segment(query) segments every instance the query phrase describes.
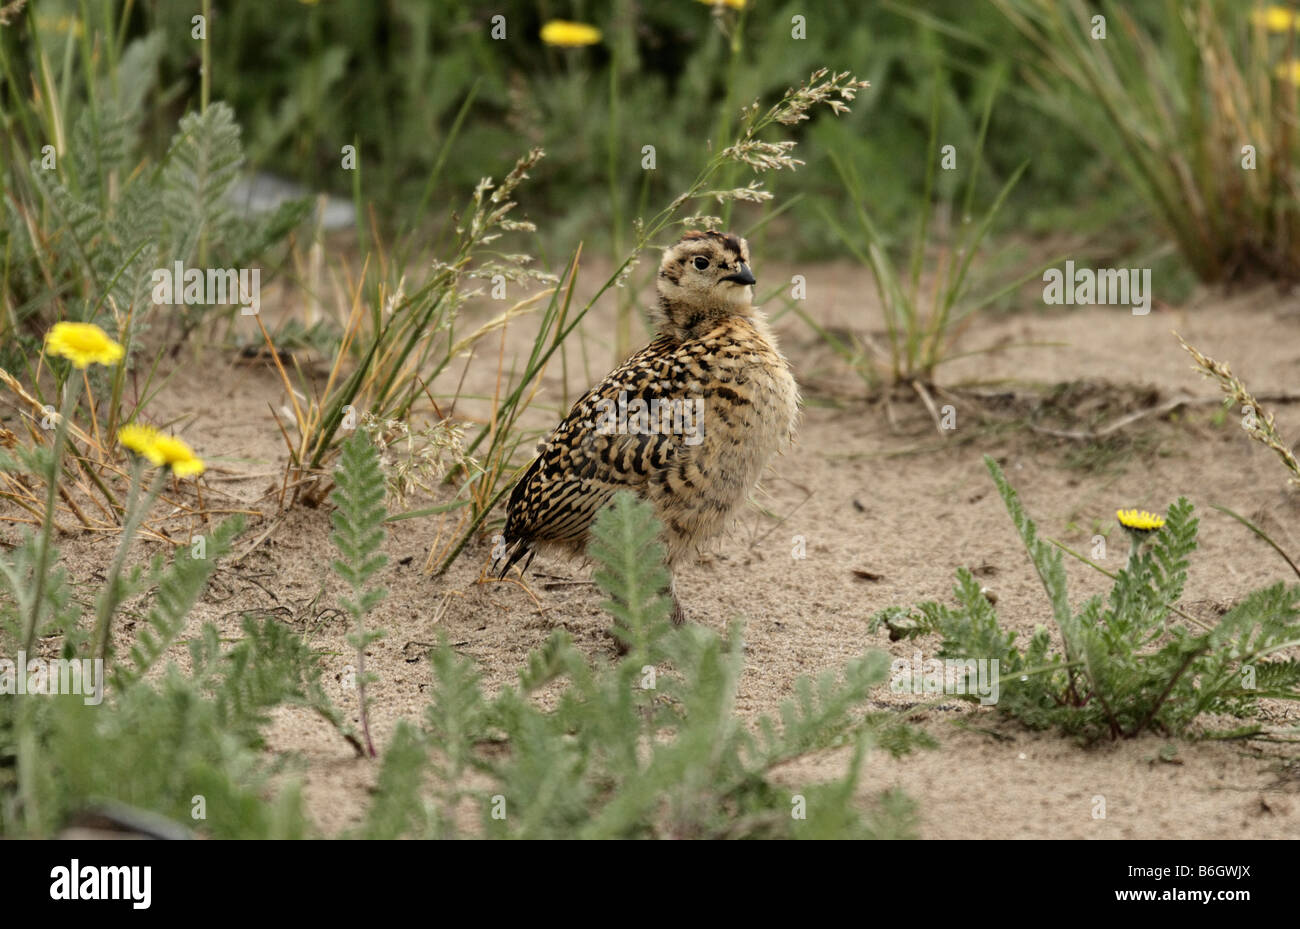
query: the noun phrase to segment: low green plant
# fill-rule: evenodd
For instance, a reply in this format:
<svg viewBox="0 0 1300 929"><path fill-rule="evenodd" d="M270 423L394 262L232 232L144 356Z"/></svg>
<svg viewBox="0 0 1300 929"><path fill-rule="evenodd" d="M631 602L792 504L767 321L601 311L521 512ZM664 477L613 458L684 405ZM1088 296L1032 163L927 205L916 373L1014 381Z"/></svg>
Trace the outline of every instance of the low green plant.
<svg viewBox="0 0 1300 929"><path fill-rule="evenodd" d="M738 623L726 639L700 627L670 625L658 522L648 504L622 493L598 519L592 553L611 614L630 654L617 664L592 663L562 630L529 656L516 684L488 697L475 666L444 642L432 653L432 697L421 726L399 722L384 754L374 799L357 834L367 837L456 835L467 811L478 803L482 835L505 837L895 837L915 832L915 808L904 795L890 790L864 812L857 801L862 760L871 745L899 755L930 741L889 713L863 712L862 705L887 675L888 657L873 652L835 672L799 679L777 718L762 717L751 727L735 714L735 700L744 654ZM225 553L238 525L229 523L208 539L205 570L188 569L192 552L179 550L172 570L161 573L146 629L113 672L102 705L89 705L77 695L0 698L0 834L47 837L92 810L124 808L167 818L169 825L216 837L299 837L310 831L296 780L270 779L293 760L267 763L261 734L275 706L304 707L317 714L363 755L371 748L362 697L363 733L354 734L323 692L319 656L276 618L244 617L241 635L229 646L210 622L189 640L190 670L160 663L180 635L214 562ZM356 628L350 640L361 652L376 634L363 621L383 593L370 583L383 562L383 480L375 450L361 432L347 440L336 476L336 570L349 584ZM837 745L851 749L847 774L834 782L792 789L778 768ZM11 603L1 609L0 644L5 655L19 640L19 617ZM69 612L62 651L69 658L86 639ZM48 590L64 606L82 597L64 579Z"/></svg>
<svg viewBox="0 0 1300 929"><path fill-rule="evenodd" d="M136 437L123 443L131 446L129 492L115 554L96 599L92 657L102 661L109 657L113 619L123 600L153 586L160 592L131 654L134 668L116 668L119 682L144 674L179 634L190 611L205 586L216 559L226 553L232 539L243 529L242 515L236 515L218 525L208 536L194 538L198 547L177 555L166 569L160 556L154 558L147 572L144 565L127 566L128 555L148 513L169 477L175 479L183 457L185 473L201 473L204 465L182 441L162 437L149 428L134 426L121 429L122 436L133 431ZM82 356L62 323L52 329L46 344L52 359L72 360L50 448L17 446L12 453L0 450L0 469L12 474L38 477L45 485L45 498L36 532L25 531L21 542L9 556L0 558L0 616L23 651L31 654L40 636L62 633L71 645L80 644L79 611L66 574L59 566L54 537L65 457L75 457L67 451L71 409L76 408L78 389L91 366L121 369L124 349L92 325L84 335L94 357ZM158 442L165 442L173 459L150 462L145 453L159 455ZM147 468L157 468L146 493L141 493Z"/></svg>
<svg viewBox="0 0 1300 929"><path fill-rule="evenodd" d="M616 621L610 633L634 655L648 656L667 632L672 611L672 601L665 593L669 586L670 576L665 566L666 550L660 538L658 521L639 517L637 500L627 492L617 495L608 508L600 513L593 525L589 555L599 566L593 576L596 583L610 598L600 604Z"/></svg>
<svg viewBox="0 0 1300 929"><path fill-rule="evenodd" d="M142 493L148 453L160 438L149 430L137 429L131 466L131 489L116 554L96 593L77 586L61 564L53 533L70 404L80 377L72 376L51 447L19 448L0 457L3 468L40 477L49 489L39 528L0 558L0 764L0 835L49 836L77 817L104 804L194 823L193 828L217 837L294 837L304 833L305 821L296 787L288 786L268 805L268 768L259 755L261 727L269 721L265 711L282 704L309 705L360 751L360 743L323 693L317 656L277 621L245 619L243 639L224 651L215 626L207 623L190 645L190 674L160 662L181 639L217 565L243 527L242 515L233 516L175 550L169 563L160 552L146 564L127 565L129 551L164 482L180 465L159 466L148 491ZM143 619L125 658L117 659L111 648L113 621L123 602L141 596ZM373 563L371 539L349 536L362 560L357 570L363 579ZM174 460L202 470L202 465L182 444L170 439ZM96 602L93 632L81 628L81 602ZM104 336L99 357L103 365L122 350ZM67 677L46 662L69 661ZM63 692L63 681L78 682L81 693Z"/></svg>
<svg viewBox="0 0 1300 929"><path fill-rule="evenodd" d="M1076 611L1069 602L1062 552L1042 538L997 464L986 456L985 462L1047 594L1061 650L1054 649L1052 632L1040 625L1023 650L1015 644L1018 635L1004 628L973 574L964 567L957 572L954 607L929 601L910 608L891 607L873 616L872 628L887 627L895 639L941 634L939 657L998 660L1000 689L999 710L1034 728L1054 727L1088 741L1134 737L1150 730L1169 735L1184 734L1203 714L1257 715L1261 699L1300 699L1300 662L1289 656L1300 643L1300 585L1273 584L1250 593L1212 624L1196 619L1178 607L1196 545L1198 524L1185 497L1170 506L1161 527L1136 543L1127 564L1116 574L1109 597L1092 596ZM1262 733L1262 725L1253 722L1231 732L1235 735Z"/></svg>
<svg viewBox="0 0 1300 929"><path fill-rule="evenodd" d="M216 565L243 524L237 515L206 535L201 558L190 544L179 547L168 565L160 554L146 567L116 564L97 595L101 618L110 622L119 602L140 594L151 600L127 659L101 665L97 693L49 693L26 680L24 693L15 677L28 673L23 662L65 660L78 663L91 637L79 626L80 602L87 597L49 551L49 580L38 593L33 572L42 540L31 536L0 563L0 655L13 665L0 671L0 835L47 837L84 812L106 804L159 814L215 837L294 837L304 834L305 821L296 787L289 785L267 804L269 768L260 755L260 732L272 707L290 703L312 707L356 747L360 745L323 692L317 656L275 619L243 621L244 638L225 650L215 626L207 623L189 644L191 660L188 675L172 663L150 675L181 637ZM23 647L30 605L43 603L36 640ZM82 671L82 689L96 686ZM42 640L55 637L54 650ZM50 686L57 672L47 669Z"/></svg>
<svg viewBox="0 0 1300 929"><path fill-rule="evenodd" d="M596 579L629 653L617 664L592 663L561 630L529 656L516 684L488 697L472 660L457 655L444 641L432 654L433 697L425 716L425 733L400 727L385 755L379 791L361 833L371 837L455 834L455 810L478 815L482 833L493 837L544 838L898 837L912 834L915 824L913 805L900 793L888 792L865 814L855 802L864 754L874 742L900 754L927 740L889 714L863 714L859 708L887 675L890 660L881 652L870 653L841 670L799 679L777 718L761 717L752 728L736 715L736 691L745 655L738 623L726 639L703 627L670 625L658 524L649 505L623 492L596 518L590 555L597 564ZM845 777L830 783L791 789L775 773L778 767L838 744L851 749Z"/></svg>
<svg viewBox="0 0 1300 929"><path fill-rule="evenodd" d="M268 801L270 768L261 756L261 729L270 721L266 711L281 705L307 706L334 727L359 753L362 745L324 693L318 656L276 619L244 618L242 638L226 649L215 626L208 622L189 643L189 673L161 660L180 640L217 564L242 528L242 517L234 515L203 537L201 550L193 543L178 547L169 564L158 554L147 564L128 567L119 556L94 597L71 581L48 538L33 533L0 561L0 656L13 664L0 670L0 835L47 837L84 813L106 805L157 814L216 838L299 838L307 829L300 796L292 782ZM24 660L81 662L86 646L102 664L97 694L50 694L26 679L23 693L16 676L26 674ZM144 618L124 659L116 660L108 647L112 618L121 603L137 595L147 597ZM96 599L98 615L94 638L79 626L81 600ZM126 552L139 522L133 518L124 532L119 552ZM43 562L47 582L37 585L37 572ZM47 454L46 478L58 462ZM81 671L82 688L95 686ZM51 686L57 671L46 670Z"/></svg>
<svg viewBox="0 0 1300 929"><path fill-rule="evenodd" d="M181 828L216 838L301 838L308 830L307 820L296 780L276 786L270 779L279 765L267 763L261 733L274 706L308 706L349 737L348 731L320 685L319 657L277 619L244 619L241 639L225 648L215 626L206 623L190 645L191 669L184 673L172 662L153 680L116 678L102 704L87 706L79 695L0 697L0 834L15 837L48 837L87 811L124 807L166 817Z"/></svg>

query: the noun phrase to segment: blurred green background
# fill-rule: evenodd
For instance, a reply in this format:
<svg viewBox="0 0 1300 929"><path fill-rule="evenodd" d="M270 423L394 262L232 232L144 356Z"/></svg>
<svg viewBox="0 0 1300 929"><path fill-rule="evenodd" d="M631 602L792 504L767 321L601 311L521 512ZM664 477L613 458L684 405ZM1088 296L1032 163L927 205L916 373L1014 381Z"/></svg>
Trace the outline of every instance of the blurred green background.
<svg viewBox="0 0 1300 929"><path fill-rule="evenodd" d="M844 205L838 179L826 160L832 149L850 153L885 231L909 220L923 187L931 107L938 92L938 141L971 151L988 82L1009 68L1005 51L1024 44L1007 18L989 4L944 0L906 4L748 3L740 10L688 0L598 3L329 0L313 2L213 2L210 13L211 97L233 105L251 165L351 198L353 177L340 167L342 145L358 145L362 194L381 224L400 229L438 217L430 206L460 202L482 175L500 175L527 147L542 146L548 153L525 194L524 211L548 230L556 251L634 214L641 202L661 203L690 184L708 147L726 138L740 107L757 99L768 102L819 67L852 71L872 83L845 118L817 120L798 128L805 167L765 179L778 198L771 207L800 194L789 215L800 222L789 259L840 256L845 250L812 209L816 199ZM1048 116L1014 79L1004 80L988 135L979 193L990 198L1021 161L1031 162L997 221L1001 227L1032 231L1080 221L1080 209L1092 210L1097 221L1132 208L1105 196L1117 178L1069 128ZM202 4L167 0L129 3L40 0L37 11L47 53L56 64L77 39L67 25L74 20L128 39L158 31L163 37L151 146L160 154L182 113L199 107L201 59L192 21ZM551 48L538 38L542 24L553 17L590 23L603 32L600 44L581 48ZM936 194L948 197L964 172L940 173ZM657 170L642 171L642 147L656 147ZM504 15L506 39L491 38L495 15ZM792 40L795 16L803 16L806 39ZM426 199L431 179L438 192Z"/></svg>
<svg viewBox="0 0 1300 929"><path fill-rule="evenodd" d="M849 71L871 82L847 115L792 126L803 167L763 175L775 200L739 214L741 231L779 214L783 260L853 258L870 238L894 256L909 248L929 262L987 209L1023 166L990 224L994 249L979 266L1015 276L1063 250L1096 264L1155 267L1168 302L1185 299L1197 281L1300 277L1300 156L1294 7L1222 0L1152 0L1139 4L1076 0L924 0L859 3L671 0L594 2L433 0L34 0L24 8L11 4L0 38L1 167L6 186L27 187L27 166L53 135L70 136L89 113L95 144L119 145L126 163L160 163L183 115L213 100L229 103L242 133L243 171L264 171L352 203L364 256L373 232L385 240L448 228L481 177L500 177L531 147L547 151L521 195L519 214L541 229L524 247L552 268L579 242L619 260L632 240L634 218L654 213L691 183L710 154L731 141L744 105L771 102L820 67ZM541 40L542 25L556 18L585 23L600 31L598 42L559 48ZM129 139L101 138L100 111L115 99L116 112L136 109ZM1259 149L1259 170L1245 173L1237 162L1246 141ZM957 170L936 170L931 153L952 145ZM836 232L860 226L864 210L879 234ZM344 168L343 149L355 145L360 170ZM750 174L735 168L722 180L743 186ZM655 146L655 170L642 168L647 145ZM138 101L127 85L147 72ZM1102 40L1095 33L1098 17L1109 25ZM73 170L69 189L85 193ZM200 15L208 42L195 38ZM730 203L715 210L730 223ZM991 100L987 133L979 128Z"/></svg>

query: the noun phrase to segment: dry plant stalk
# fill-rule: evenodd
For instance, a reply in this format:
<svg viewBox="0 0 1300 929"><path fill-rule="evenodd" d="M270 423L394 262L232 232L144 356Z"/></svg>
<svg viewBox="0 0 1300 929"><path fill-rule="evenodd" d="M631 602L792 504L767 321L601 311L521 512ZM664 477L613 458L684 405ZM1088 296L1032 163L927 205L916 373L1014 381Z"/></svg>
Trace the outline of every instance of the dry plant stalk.
<svg viewBox="0 0 1300 929"><path fill-rule="evenodd" d="M128 480L128 472L112 458L113 445L104 443L94 416L86 428L71 419L67 423L67 465L60 473L57 492L67 510L85 531L116 533L122 530L123 505L113 491ZM172 545L180 544L171 532L180 531L180 538L189 538L189 532L168 527L173 520L182 519L193 525L195 520L207 523L215 516L238 513L261 517L260 511L240 507L228 508L213 507L203 498L200 484L196 483L193 504L182 497L179 485L173 484L170 491L159 495L164 507L141 525L139 535ZM0 498L31 514L31 518L0 514L2 521L38 525L43 517L40 491L26 474L0 471ZM13 405L18 411L31 443L41 445L49 438L38 425L43 417L54 415L7 370L0 368L0 385L8 389L18 400ZM20 434L0 428L0 448L15 449L22 440ZM78 503L78 498L95 509Z"/></svg>
<svg viewBox="0 0 1300 929"><path fill-rule="evenodd" d="M1242 408L1244 413L1243 427L1251 438L1273 450L1292 473L1288 483L1300 488L1300 464L1291 448L1276 430L1273 413L1263 408L1241 380L1232 373L1229 366L1204 355L1175 332L1175 336L1193 358L1200 373L1216 381L1225 394L1225 405Z"/></svg>

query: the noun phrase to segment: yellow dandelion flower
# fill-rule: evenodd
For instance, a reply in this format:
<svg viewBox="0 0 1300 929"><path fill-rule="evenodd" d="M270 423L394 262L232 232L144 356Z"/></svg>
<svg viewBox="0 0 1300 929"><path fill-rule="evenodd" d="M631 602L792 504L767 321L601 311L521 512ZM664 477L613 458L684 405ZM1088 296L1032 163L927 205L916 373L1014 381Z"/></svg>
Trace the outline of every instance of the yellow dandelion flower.
<svg viewBox="0 0 1300 929"><path fill-rule="evenodd" d="M49 30L61 35L65 35L71 32L75 38L81 39L84 35L84 26L79 19L65 14L57 17L48 15L37 15L37 26L42 30Z"/></svg>
<svg viewBox="0 0 1300 929"><path fill-rule="evenodd" d="M159 434L155 436L145 452L146 457L156 466L168 466L175 476L183 478L202 474L205 469L204 463L182 439Z"/></svg>
<svg viewBox="0 0 1300 929"><path fill-rule="evenodd" d="M698 0L698 2L713 6L717 5L726 6L736 10L742 9L746 6L747 0Z"/></svg>
<svg viewBox="0 0 1300 929"><path fill-rule="evenodd" d="M1254 25L1261 26L1267 31L1278 33L1290 32L1297 22L1297 12L1290 8L1277 5L1273 5L1252 11L1250 18Z"/></svg>
<svg viewBox="0 0 1300 929"><path fill-rule="evenodd" d="M1279 64L1275 72L1277 76L1300 86L1300 60L1293 60L1282 64Z"/></svg>
<svg viewBox="0 0 1300 929"><path fill-rule="evenodd" d="M149 450L158 437L158 432L151 427L138 424L129 424L121 427L118 431L118 438L123 447L134 453L143 457L149 457Z"/></svg>
<svg viewBox="0 0 1300 929"><path fill-rule="evenodd" d="M88 323L60 322L55 324L46 337L46 350L51 354L68 359L77 369L83 369L93 363L109 366L114 365L121 360L124 354L123 346L112 340L100 327Z"/></svg>
<svg viewBox="0 0 1300 929"><path fill-rule="evenodd" d="M169 467L177 477L197 476L205 470L204 462L197 457L187 443L178 438L161 434L154 428L139 424L128 424L119 429L118 438L122 445L130 451L143 457L154 467Z"/></svg>
<svg viewBox="0 0 1300 929"><path fill-rule="evenodd" d="M541 29L540 36L544 43L559 47L580 47L600 43L602 35L600 30L588 24L559 20L553 20L546 23Z"/></svg>
<svg viewBox="0 0 1300 929"><path fill-rule="evenodd" d="M1154 531L1164 526L1165 521L1162 517L1144 510L1131 509L1127 510L1119 509L1116 514L1118 521L1124 528L1142 533Z"/></svg>

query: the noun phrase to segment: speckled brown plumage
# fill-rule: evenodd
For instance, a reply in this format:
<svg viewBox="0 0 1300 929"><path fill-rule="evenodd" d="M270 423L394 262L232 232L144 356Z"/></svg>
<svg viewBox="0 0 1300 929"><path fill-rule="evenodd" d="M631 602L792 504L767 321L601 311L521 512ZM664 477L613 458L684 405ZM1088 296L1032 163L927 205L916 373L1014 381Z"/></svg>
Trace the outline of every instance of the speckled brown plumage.
<svg viewBox="0 0 1300 929"><path fill-rule="evenodd" d="M591 522L617 490L630 489L651 502L663 526L670 570L692 548L723 529L753 488L770 457L792 439L798 408L797 386L761 314L752 305L752 284L747 243L732 234L693 232L665 252L658 278L660 324L658 335L584 395L542 445L538 455L512 490L504 533L505 550L501 572L541 547L579 554L585 549ZM659 409L658 430L648 417L628 416L626 429L611 416L622 398L634 412L636 400L661 402L671 413ZM676 622L685 618L673 590ZM696 428L691 413L703 414Z"/></svg>

